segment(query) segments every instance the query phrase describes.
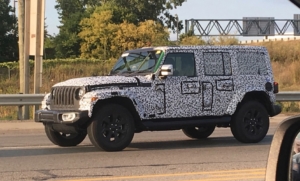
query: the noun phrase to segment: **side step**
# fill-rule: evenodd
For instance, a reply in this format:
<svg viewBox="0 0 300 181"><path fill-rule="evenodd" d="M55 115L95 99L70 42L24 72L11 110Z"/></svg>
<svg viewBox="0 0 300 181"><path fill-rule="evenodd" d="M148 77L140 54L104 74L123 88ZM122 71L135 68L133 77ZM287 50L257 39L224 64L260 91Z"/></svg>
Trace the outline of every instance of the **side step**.
<svg viewBox="0 0 300 181"><path fill-rule="evenodd" d="M231 116L221 116L219 117L202 117L192 118L168 119L142 120L141 122L143 126L143 130L153 131L166 130L174 130L181 129L185 127L190 127L195 126L193 127L210 124L221 125L229 125L229 124L231 120Z"/></svg>

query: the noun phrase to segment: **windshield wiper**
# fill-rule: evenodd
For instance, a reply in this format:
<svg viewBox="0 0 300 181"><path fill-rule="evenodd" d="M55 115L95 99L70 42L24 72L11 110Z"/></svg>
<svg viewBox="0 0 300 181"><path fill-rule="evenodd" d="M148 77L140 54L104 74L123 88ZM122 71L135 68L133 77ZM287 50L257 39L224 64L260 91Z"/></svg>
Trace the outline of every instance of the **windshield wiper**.
<svg viewBox="0 0 300 181"><path fill-rule="evenodd" d="M127 71L123 72L120 72L115 75L122 75L131 74L135 72L136 71Z"/></svg>
<svg viewBox="0 0 300 181"><path fill-rule="evenodd" d="M127 71L131 71L131 70L130 66L129 66L127 61L125 56L124 58L123 56L123 60L127 69Z"/></svg>
<svg viewBox="0 0 300 181"><path fill-rule="evenodd" d="M152 66L144 70L140 70L135 73L141 73L146 72L152 69L155 65Z"/></svg>

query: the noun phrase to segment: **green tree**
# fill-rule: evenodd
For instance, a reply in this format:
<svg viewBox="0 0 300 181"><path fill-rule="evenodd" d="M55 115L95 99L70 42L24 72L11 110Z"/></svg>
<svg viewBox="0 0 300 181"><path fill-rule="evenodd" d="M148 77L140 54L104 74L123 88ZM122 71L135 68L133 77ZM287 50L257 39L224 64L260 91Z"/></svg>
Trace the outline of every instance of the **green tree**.
<svg viewBox="0 0 300 181"><path fill-rule="evenodd" d="M109 11L103 11L100 13L93 13L90 18L84 18L80 24L82 26L82 30L79 34L79 36L82 40L81 49L81 57L86 58L95 58L104 60L110 57L111 56L111 52L109 50L114 35L117 30L117 25L112 23L111 19L113 14Z"/></svg>
<svg viewBox="0 0 300 181"><path fill-rule="evenodd" d="M216 38L214 37L208 40L208 44L217 45L237 45L239 44L239 40L236 37L232 36L220 36Z"/></svg>
<svg viewBox="0 0 300 181"><path fill-rule="evenodd" d="M45 23L44 28L44 59L52 59L56 58L55 55L55 34L54 36L49 34L47 30L47 26L48 27Z"/></svg>
<svg viewBox="0 0 300 181"><path fill-rule="evenodd" d="M182 45L203 45L207 43L200 37L195 35L193 31L191 29L189 32L182 34L181 34L179 38L181 46Z"/></svg>
<svg viewBox="0 0 300 181"><path fill-rule="evenodd" d="M204 45L207 43L199 37L197 36L188 36L184 38L180 41L180 45Z"/></svg>
<svg viewBox="0 0 300 181"><path fill-rule="evenodd" d="M10 61L14 60L18 60L18 47L17 28L16 19L14 15L13 16L14 9L9 5L10 1L8 0L0 0L0 62Z"/></svg>
<svg viewBox="0 0 300 181"><path fill-rule="evenodd" d="M194 31L192 30L190 30L186 33L180 34L179 39L181 42L184 38L188 37L195 36Z"/></svg>
<svg viewBox="0 0 300 181"><path fill-rule="evenodd" d="M79 24L82 19L87 16L87 12L86 10L88 1L89 2L93 2L90 0L56 0L58 4L54 7L57 9L59 15L61 26L57 27L59 28L59 33L55 38L54 42L55 42L56 57L60 58L77 57L80 55L80 39L78 36L79 31L80 33L80 28Z"/></svg>
<svg viewBox="0 0 300 181"><path fill-rule="evenodd" d="M161 24L151 20L141 22L137 25L130 23L126 21L120 24L113 23L113 13L110 11L100 11L100 14L96 11L88 18L84 18L81 23L81 27L82 31L79 33L79 37L82 39L81 50L81 57L86 58L95 58L105 60L115 57L119 56L120 53L126 50L131 49L138 48L146 46L155 45L162 45L168 42L169 33Z"/></svg>
<svg viewBox="0 0 300 181"><path fill-rule="evenodd" d="M178 22L178 28L179 30L183 28L182 22L175 18L169 11L182 5L185 0L146 0L148 1L140 0L56 0L57 4L55 7L58 12L61 24L59 27L60 32L55 38L55 45L56 55L58 58L75 57L79 56L81 40L78 36L78 34L81 30L79 24L81 20L91 15L94 11L98 13L108 10L112 12L111 22L115 24L120 24L124 22L132 23L137 26L141 22L148 20L152 20L165 25L174 31Z"/></svg>
<svg viewBox="0 0 300 181"><path fill-rule="evenodd" d="M101 8L97 11L104 11L109 10L113 12L112 22L119 24L125 21L138 25L139 22L143 22L147 20L152 20L159 23L163 24L175 32L177 24L178 22L178 29L181 30L183 29L182 21L178 21L176 17L170 13L170 10L175 9L183 4L187 0L108 0L104 1L101 1Z"/></svg>
<svg viewBox="0 0 300 181"><path fill-rule="evenodd" d="M52 59L56 58L55 55L55 37L51 35L47 35L46 37L45 35L44 42L44 59Z"/></svg>

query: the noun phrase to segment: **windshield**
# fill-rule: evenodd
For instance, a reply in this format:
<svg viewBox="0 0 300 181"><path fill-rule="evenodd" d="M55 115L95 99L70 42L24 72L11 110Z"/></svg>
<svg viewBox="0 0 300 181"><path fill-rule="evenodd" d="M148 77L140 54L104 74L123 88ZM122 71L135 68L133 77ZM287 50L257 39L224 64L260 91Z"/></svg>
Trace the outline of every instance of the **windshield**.
<svg viewBox="0 0 300 181"><path fill-rule="evenodd" d="M131 73L129 74L136 73L151 73L153 72L162 52L161 50L153 50L149 51L133 52L123 53L122 55L118 60L114 67L113 68L110 74L112 75L117 74L126 74Z"/></svg>

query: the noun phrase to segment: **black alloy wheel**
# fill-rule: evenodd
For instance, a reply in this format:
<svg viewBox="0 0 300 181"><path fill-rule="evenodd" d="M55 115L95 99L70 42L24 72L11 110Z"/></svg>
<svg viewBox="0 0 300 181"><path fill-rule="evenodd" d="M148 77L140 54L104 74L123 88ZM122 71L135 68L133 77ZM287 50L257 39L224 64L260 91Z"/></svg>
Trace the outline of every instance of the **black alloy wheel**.
<svg viewBox="0 0 300 181"><path fill-rule="evenodd" d="M85 138L87 134L85 130L85 132L73 133L66 133L58 132L54 130L53 130L51 125L45 125L45 131L48 138L53 144L64 147L75 146L81 143Z"/></svg>
<svg viewBox="0 0 300 181"><path fill-rule="evenodd" d="M231 122L231 130L235 138L239 141L245 143L256 143L260 141L264 138L268 131L269 127L269 116L264 106L260 103L256 101L248 101L250 102L245 102L237 111L234 115Z"/></svg>
<svg viewBox="0 0 300 181"><path fill-rule="evenodd" d="M88 126L88 134L91 141L94 146L102 149L106 151L120 151L127 147L133 139L134 133L134 123L133 118L131 114L127 109L120 105L114 104L110 104L105 106L101 107L99 111L93 119L92 123Z"/></svg>

